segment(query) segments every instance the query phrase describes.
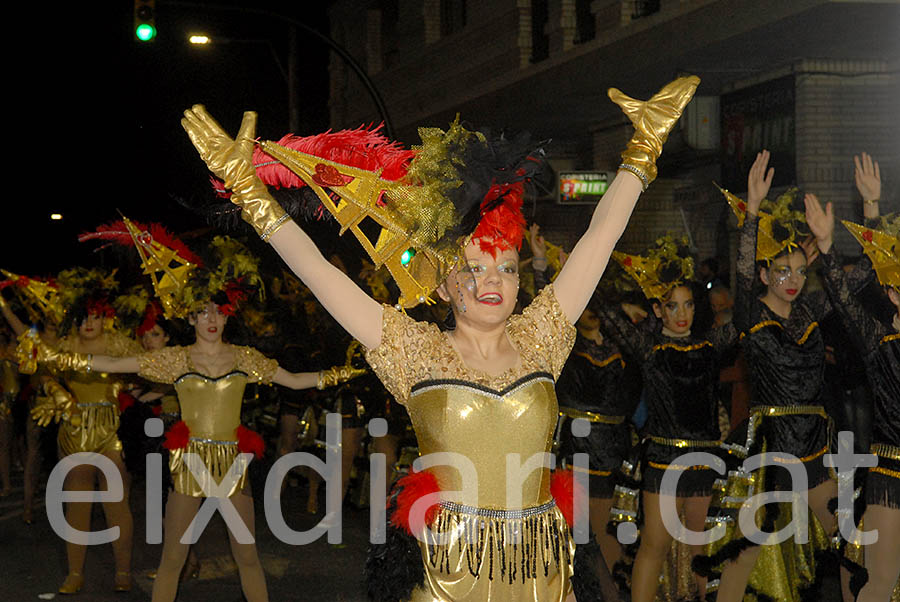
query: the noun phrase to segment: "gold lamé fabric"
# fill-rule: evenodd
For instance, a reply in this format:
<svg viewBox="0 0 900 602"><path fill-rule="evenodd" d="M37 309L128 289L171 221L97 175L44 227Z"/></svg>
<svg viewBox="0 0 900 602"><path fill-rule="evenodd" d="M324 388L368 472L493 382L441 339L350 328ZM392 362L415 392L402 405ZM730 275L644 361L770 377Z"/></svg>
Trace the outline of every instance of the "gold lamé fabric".
<svg viewBox="0 0 900 602"><path fill-rule="evenodd" d="M802 599L801 592L815 581L815 554L830 547L830 540L811 508L808 512L808 544L796 543L793 537L777 545L762 545L747 585L772 599L787 602L797 602ZM738 539L742 536L737 520L737 511L747 497L761 492L766 470L758 470L751 474L735 471L730 473L727 479L718 481L714 488L711 512L716 508L732 511L720 511L714 522L725 525L725 535L720 539L707 546L706 553L713 554L728 542ZM784 528L791 522L792 506L788 503L779 503L779 514L774 526L774 532ZM719 580L711 580L708 584L708 591L718 589ZM711 519L707 518L708 528Z"/></svg>
<svg viewBox="0 0 900 602"><path fill-rule="evenodd" d="M499 375L491 375L464 364L446 336L433 325L416 321L386 306L381 346L367 351L367 361L391 393L406 406L418 440L420 454L447 452L464 455L474 469L478 488L462 488L463 478L455 468L438 465L431 468L443 492L463 491L451 501L482 509L513 510L536 507L550 501L549 470L541 468L525 473L520 481L507 474L507 454L519 454L518 467L536 455L550 450L559 410L553 385L574 343L575 332L561 311L551 285L545 288L522 314L508 318L506 333L520 353L520 364ZM413 592L413 601L564 601L570 590L574 543L559 510L554 506L528 518L484 517L442 507L431 529L437 533L453 533L458 536L437 544L419 541L426 575L425 587ZM507 494L507 478L520 495L520 503L510 505ZM503 535L518 529L522 539L515 543Z"/></svg>
<svg viewBox="0 0 900 602"><path fill-rule="evenodd" d="M438 535L452 534L449 544L420 542L425 569L425 586L416 589L410 598L414 602L483 601L481 600L564 602L571 589L569 585L575 548L567 523L558 508L554 507L535 516L518 519L507 519L480 517L441 508L432 526L432 532Z"/></svg>
<svg viewBox="0 0 900 602"><path fill-rule="evenodd" d="M235 359L232 371L215 378L198 373L190 358L189 347L169 347L142 354L139 358L140 369L139 376L155 382L174 383L182 419L191 432L187 447L170 451L170 468L176 492L193 497L205 497L204 486L208 492L220 484L239 453L236 432L239 425L244 390L248 382L270 383L278 367L277 361L267 358L253 348L228 345ZM186 452L199 455L207 469L199 483L184 461ZM229 497L242 490L246 484L247 474L244 470L237 482L224 494Z"/></svg>
<svg viewBox="0 0 900 602"><path fill-rule="evenodd" d="M94 452L104 454L115 454L121 452L122 446L117 435L119 424L118 394L122 390L124 382L121 376L95 372L64 373L63 378L66 387L76 399L81 416L81 423L77 426L67 421L60 424L58 435L59 450L63 456L79 452ZM117 332L103 333L106 355L121 357L133 356L140 352L141 348L137 342ZM77 337L64 337L60 342L59 349L64 352L81 352Z"/></svg>
<svg viewBox="0 0 900 602"><path fill-rule="evenodd" d="M205 497L204 486L208 492L220 484L239 453L235 431L240 424L240 413L247 376L241 372L233 372L215 380L198 374L186 374L176 381L175 386L181 406L181 418L190 430L190 439L186 448L171 450L169 464L175 490L180 493L194 497ZM207 471L199 482L184 461L184 453L198 454L206 467ZM242 490L246 482L246 469L238 480L227 492L228 497Z"/></svg>

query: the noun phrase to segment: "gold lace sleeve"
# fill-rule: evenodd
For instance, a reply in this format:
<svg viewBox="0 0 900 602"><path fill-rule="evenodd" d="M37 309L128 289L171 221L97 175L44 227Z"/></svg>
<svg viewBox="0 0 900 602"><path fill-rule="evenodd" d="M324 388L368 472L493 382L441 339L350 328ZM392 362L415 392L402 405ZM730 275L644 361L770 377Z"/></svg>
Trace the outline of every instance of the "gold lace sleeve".
<svg viewBox="0 0 900 602"><path fill-rule="evenodd" d="M142 353L143 349L139 343L134 339L118 332L114 332L107 335L106 343L107 349L107 355L118 357L129 357L136 356Z"/></svg>
<svg viewBox="0 0 900 602"><path fill-rule="evenodd" d="M142 353L138 355L139 369L138 375L150 381L170 384L174 383L176 379L190 371L187 358L186 347L165 347L161 349Z"/></svg>
<svg viewBox="0 0 900 602"><path fill-rule="evenodd" d="M575 342L576 332L574 325L569 322L555 295L554 288L551 283L545 287L525 309L521 314L510 317L508 331L520 353L531 355L538 365L553 375L554 379L558 378Z"/></svg>
<svg viewBox="0 0 900 602"><path fill-rule="evenodd" d="M365 350L365 357L371 368L398 403L405 405L413 385L427 377L431 367L429 359L441 344L440 331L434 324L416 321L389 305L384 305L381 343L377 348Z"/></svg>
<svg viewBox="0 0 900 602"><path fill-rule="evenodd" d="M246 373L250 382L254 382L266 384L271 382L279 366L277 360L268 358L257 350L251 347L235 347L235 351L237 355L237 369Z"/></svg>

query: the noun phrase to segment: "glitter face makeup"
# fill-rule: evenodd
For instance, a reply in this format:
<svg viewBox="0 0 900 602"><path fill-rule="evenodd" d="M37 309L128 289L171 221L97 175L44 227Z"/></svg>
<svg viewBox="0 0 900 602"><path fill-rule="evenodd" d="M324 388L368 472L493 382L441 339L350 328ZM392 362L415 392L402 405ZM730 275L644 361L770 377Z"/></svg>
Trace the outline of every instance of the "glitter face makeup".
<svg viewBox="0 0 900 602"><path fill-rule="evenodd" d="M507 318L515 306L519 284L518 279L518 253L513 249L498 252L496 257L487 252L482 251L479 245L470 243L465 250L465 263L459 266L451 277L455 282L449 285L456 288L453 304L458 315L466 314L469 318L478 322L494 322L499 319Z"/></svg>
<svg viewBox="0 0 900 602"><path fill-rule="evenodd" d="M767 270L768 280L767 285L771 294L784 301L791 302L800 294L806 281L808 269L805 254L801 251L796 251L788 255L774 260Z"/></svg>

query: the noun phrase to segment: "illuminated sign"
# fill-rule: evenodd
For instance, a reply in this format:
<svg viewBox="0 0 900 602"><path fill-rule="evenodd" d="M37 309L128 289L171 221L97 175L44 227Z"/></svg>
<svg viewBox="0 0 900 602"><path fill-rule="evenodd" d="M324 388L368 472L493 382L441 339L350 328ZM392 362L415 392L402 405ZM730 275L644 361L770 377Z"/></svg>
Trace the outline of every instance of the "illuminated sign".
<svg viewBox="0 0 900 602"><path fill-rule="evenodd" d="M557 190L557 202L561 204L596 204L606 191L614 176L612 173L603 171L570 171L559 173L559 184Z"/></svg>

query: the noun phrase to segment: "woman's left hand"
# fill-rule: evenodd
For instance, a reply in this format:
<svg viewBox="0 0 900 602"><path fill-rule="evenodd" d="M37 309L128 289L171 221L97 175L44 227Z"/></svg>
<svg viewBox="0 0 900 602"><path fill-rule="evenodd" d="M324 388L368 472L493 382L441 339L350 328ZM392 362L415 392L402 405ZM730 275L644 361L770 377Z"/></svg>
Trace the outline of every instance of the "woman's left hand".
<svg viewBox="0 0 900 602"><path fill-rule="evenodd" d="M808 192L805 196L804 201L806 208L806 219L812 233L816 238L816 242L819 250L823 253L827 253L831 246L834 227L834 221L833 206L831 202L827 203L824 210L816 196Z"/></svg>

